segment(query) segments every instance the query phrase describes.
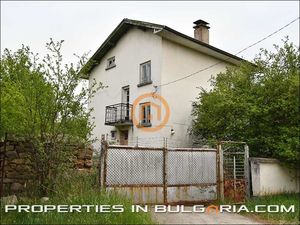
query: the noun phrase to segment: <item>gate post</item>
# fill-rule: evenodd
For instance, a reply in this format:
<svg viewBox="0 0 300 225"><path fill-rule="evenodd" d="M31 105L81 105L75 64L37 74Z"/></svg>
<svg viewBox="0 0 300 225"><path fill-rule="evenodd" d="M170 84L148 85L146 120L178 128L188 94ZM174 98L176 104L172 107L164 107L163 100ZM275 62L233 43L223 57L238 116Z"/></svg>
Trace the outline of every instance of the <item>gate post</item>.
<svg viewBox="0 0 300 225"><path fill-rule="evenodd" d="M220 141L217 145L217 151L218 167L218 172L217 170L218 177L217 175L218 182L217 180L218 188L218 200L224 201L224 179L223 162L223 153L221 143Z"/></svg>
<svg viewBox="0 0 300 225"><path fill-rule="evenodd" d="M163 192L164 204L167 204L168 203L167 196L167 150L168 152L166 138L164 138L163 155Z"/></svg>
<svg viewBox="0 0 300 225"><path fill-rule="evenodd" d="M246 198L250 198L250 176L249 159L249 148L247 144L245 144L244 149L245 150L244 157L244 173L246 185Z"/></svg>
<svg viewBox="0 0 300 225"><path fill-rule="evenodd" d="M102 142L101 140L101 145L100 152L98 170L98 182L100 190L101 190L102 184L102 167L103 151Z"/></svg>
<svg viewBox="0 0 300 225"><path fill-rule="evenodd" d="M106 190L107 182L107 156L108 148L108 144L106 140L104 140L103 143L103 159L104 163L103 174L103 184L104 190Z"/></svg>

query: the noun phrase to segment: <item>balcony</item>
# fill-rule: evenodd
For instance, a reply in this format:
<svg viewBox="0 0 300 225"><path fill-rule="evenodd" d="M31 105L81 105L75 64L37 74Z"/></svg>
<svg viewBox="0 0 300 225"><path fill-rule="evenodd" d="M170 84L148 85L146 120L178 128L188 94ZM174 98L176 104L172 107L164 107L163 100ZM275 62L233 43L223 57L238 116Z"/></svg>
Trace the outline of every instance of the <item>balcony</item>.
<svg viewBox="0 0 300 225"><path fill-rule="evenodd" d="M126 103L119 103L117 104L106 106L105 121L105 125L118 126L131 126L132 124L132 104Z"/></svg>

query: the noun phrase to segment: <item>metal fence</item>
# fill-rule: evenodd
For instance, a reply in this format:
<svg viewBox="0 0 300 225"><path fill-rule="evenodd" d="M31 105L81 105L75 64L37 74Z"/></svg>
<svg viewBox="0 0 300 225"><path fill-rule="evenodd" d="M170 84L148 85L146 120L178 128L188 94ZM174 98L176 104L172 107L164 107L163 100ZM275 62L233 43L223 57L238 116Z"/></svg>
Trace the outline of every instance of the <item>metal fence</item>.
<svg viewBox="0 0 300 225"><path fill-rule="evenodd" d="M230 198L237 202L243 201L246 195L246 171L248 170L245 162L248 162L246 151L233 148L230 150L226 148L222 149L222 144L220 143L217 148L172 148L167 146L165 141L162 147L113 145L109 145L107 141L103 141L100 159L100 167L99 180L101 187L107 190L115 190L132 198L136 204L192 204L226 198Z"/></svg>
<svg viewBox="0 0 300 225"><path fill-rule="evenodd" d="M190 203L202 201L211 201L217 199L217 153L216 149L202 148L178 148L156 147L143 147L115 145L109 145L104 141L101 157L100 176L100 182L102 187L109 190L113 189L126 194L132 197L135 203L162 203L166 204L179 203Z"/></svg>
<svg viewBox="0 0 300 225"><path fill-rule="evenodd" d="M224 198L233 200L235 202L244 202L246 198L250 195L249 180L249 159L248 161L249 156L248 147L245 142L221 142L222 146L222 152L221 150L223 161L223 172L224 194Z"/></svg>
<svg viewBox="0 0 300 225"><path fill-rule="evenodd" d="M129 146L150 147L159 147L161 148L165 146L169 148L201 148L205 145L204 144L196 140L192 139L182 139L170 137L171 138L159 137L155 136L151 137L147 137L129 136L127 140L127 144L125 144ZM102 136L104 136L109 145L120 145L120 139L116 136L112 137L111 134L106 134Z"/></svg>

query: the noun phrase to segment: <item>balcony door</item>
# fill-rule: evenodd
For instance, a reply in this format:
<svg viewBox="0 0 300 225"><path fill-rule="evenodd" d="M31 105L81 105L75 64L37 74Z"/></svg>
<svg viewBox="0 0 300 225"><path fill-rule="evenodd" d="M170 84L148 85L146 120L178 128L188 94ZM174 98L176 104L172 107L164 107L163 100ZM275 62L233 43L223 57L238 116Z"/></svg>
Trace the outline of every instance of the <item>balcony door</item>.
<svg viewBox="0 0 300 225"><path fill-rule="evenodd" d="M121 99L122 105L122 110L124 113L125 120L129 120L130 110L129 104L130 102L130 93L129 84L128 86L122 87L122 94L121 98L123 99Z"/></svg>

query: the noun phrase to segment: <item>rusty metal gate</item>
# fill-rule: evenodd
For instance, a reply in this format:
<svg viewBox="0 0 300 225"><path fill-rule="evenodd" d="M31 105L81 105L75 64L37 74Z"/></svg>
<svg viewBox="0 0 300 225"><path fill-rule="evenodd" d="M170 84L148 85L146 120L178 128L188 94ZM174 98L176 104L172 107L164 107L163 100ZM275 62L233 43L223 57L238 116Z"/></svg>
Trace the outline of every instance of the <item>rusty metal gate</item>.
<svg viewBox="0 0 300 225"><path fill-rule="evenodd" d="M225 142L219 143L216 149L212 148L171 148L164 145L164 147L148 147L116 145L110 145L103 140L100 161L99 183L103 189L110 190L115 190L132 198L135 204L193 204L214 201L218 199L230 199L236 202L243 202L247 194L247 164L248 160L247 151L239 149L231 143Z"/></svg>
<svg viewBox="0 0 300 225"><path fill-rule="evenodd" d="M208 201L212 201L217 199L217 150L206 148L169 148L139 147L116 145L107 145L106 141L103 145L101 157L100 178L100 183L103 188L110 190L116 190L131 197L136 204L190 204Z"/></svg>
<svg viewBox="0 0 300 225"><path fill-rule="evenodd" d="M250 196L249 181L249 162L248 160L249 156L249 152L248 147L245 142L221 141L218 146L222 163L221 168L222 172L221 179L223 190L221 191L222 197L220 198L237 203L241 203L245 201L246 198Z"/></svg>

